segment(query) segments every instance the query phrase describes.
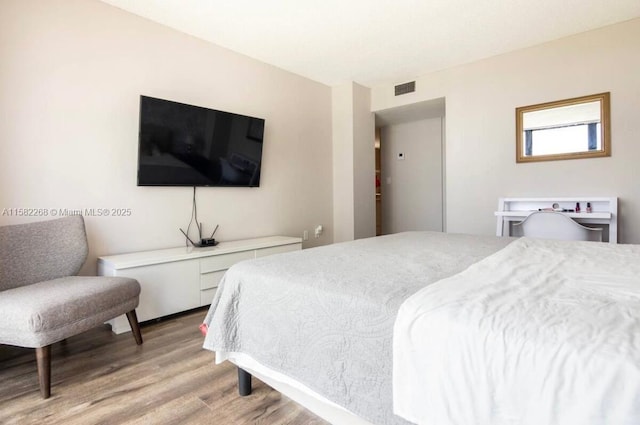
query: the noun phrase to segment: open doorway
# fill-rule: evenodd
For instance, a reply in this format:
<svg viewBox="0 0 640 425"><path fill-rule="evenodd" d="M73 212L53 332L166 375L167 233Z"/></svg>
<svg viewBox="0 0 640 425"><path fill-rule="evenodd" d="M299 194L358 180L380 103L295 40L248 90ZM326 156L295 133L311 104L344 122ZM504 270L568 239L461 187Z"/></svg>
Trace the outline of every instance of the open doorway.
<svg viewBox="0 0 640 425"><path fill-rule="evenodd" d="M376 112L376 212L377 234L388 234L414 230L445 231L444 155L445 129L445 99L441 98Z"/></svg>

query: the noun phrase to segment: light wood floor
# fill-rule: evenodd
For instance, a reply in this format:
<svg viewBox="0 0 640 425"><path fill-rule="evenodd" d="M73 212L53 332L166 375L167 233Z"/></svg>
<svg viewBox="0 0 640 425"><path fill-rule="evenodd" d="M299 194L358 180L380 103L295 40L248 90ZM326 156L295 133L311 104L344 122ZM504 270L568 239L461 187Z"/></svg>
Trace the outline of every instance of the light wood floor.
<svg viewBox="0 0 640 425"><path fill-rule="evenodd" d="M0 345L0 424L187 424L327 424L322 420L254 378L252 396L239 398L237 390L236 369L227 362L215 366L213 353L201 348L203 339L198 329L207 311L199 310L182 316L143 326L144 345L137 347L131 334L114 335L106 325L54 345L52 352L52 394L50 399L44 400L39 396L34 350Z"/></svg>

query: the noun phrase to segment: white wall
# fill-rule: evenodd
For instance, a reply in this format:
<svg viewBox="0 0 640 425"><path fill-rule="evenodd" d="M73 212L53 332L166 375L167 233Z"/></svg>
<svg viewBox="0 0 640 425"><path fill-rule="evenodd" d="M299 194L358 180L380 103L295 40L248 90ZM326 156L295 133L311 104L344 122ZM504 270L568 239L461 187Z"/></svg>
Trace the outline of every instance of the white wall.
<svg viewBox="0 0 640 425"><path fill-rule="evenodd" d="M375 119L370 107L370 89L354 83L354 138L353 142L354 148L353 176L354 184L354 235L356 239L376 236L375 187Z"/></svg>
<svg viewBox="0 0 640 425"><path fill-rule="evenodd" d="M640 18L630 21L420 77L416 81L416 93L393 97L393 83L372 88L372 110L376 111L442 97L446 97L446 175L447 231L483 234L493 234L495 227L494 211L500 196L620 196L620 242L640 243L640 179L638 131L638 115L640 101ZM597 93L611 91L612 157L603 158L515 164L515 107Z"/></svg>
<svg viewBox="0 0 640 425"><path fill-rule="evenodd" d="M304 247L332 242L332 205L331 88L186 35L93 0L38 1L30 0L3 0L0 15L0 211L6 208L80 209L89 208L131 208L131 217L86 217L91 252L83 273L95 272L95 257L100 255L176 246L185 242L177 228L186 226L190 218L192 188L136 187L139 105L140 94L266 118L261 188L198 188L198 212L207 232L220 223L217 239L228 240L275 234L298 236L321 222L327 230L320 239L311 238ZM0 215L0 225L39 220L46 217L19 217Z"/></svg>
<svg viewBox="0 0 640 425"><path fill-rule="evenodd" d="M333 165L333 221L334 229L333 236L334 242L339 242L353 240L355 233L354 199L353 170L354 157L353 144L354 115L353 110L353 84L332 87L332 137L333 149L332 153Z"/></svg>
<svg viewBox="0 0 640 425"><path fill-rule="evenodd" d="M373 236L375 236L375 131L374 116L370 108L370 89L352 82L332 88L333 161L334 219L334 241L338 242Z"/></svg>
<svg viewBox="0 0 640 425"><path fill-rule="evenodd" d="M442 118L430 118L411 122L388 125L381 128L382 232L386 234L415 230L443 231L442 202ZM403 153L404 160L398 159L398 153Z"/></svg>

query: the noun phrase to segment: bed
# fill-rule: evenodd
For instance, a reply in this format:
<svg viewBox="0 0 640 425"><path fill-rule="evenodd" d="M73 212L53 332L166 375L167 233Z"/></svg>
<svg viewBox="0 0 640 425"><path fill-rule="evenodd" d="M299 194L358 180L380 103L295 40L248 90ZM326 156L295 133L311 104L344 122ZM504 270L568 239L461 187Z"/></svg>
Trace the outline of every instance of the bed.
<svg viewBox="0 0 640 425"><path fill-rule="evenodd" d="M640 423L640 382L639 279L640 250L634 246L602 248L603 244L568 242L540 242L531 240L424 232L409 232L310 249L239 263L227 271L205 320L208 330L203 347L216 352L216 362L230 360L240 367L239 378L246 386L246 370L333 423L355 424L464 423L567 423L553 402L567 402L573 393L572 385L595 380L593 373L582 374L574 368L600 355L601 347L613 365L595 394L577 391L596 407L581 417L584 424L611 423L609 412L622 423ZM585 358L545 351L554 372L565 378L536 380L536 374L547 369L534 348L547 333L537 334L534 324L557 333L556 338L576 337L581 342L590 335L600 338L595 346L584 347ZM600 317L585 322L597 332L583 334L570 326L555 326L575 322L570 315L551 316L547 323L537 317L536 306L554 306L542 312L572 311L585 315L582 301L572 301L572 290L583 294L587 287L589 306L614 305L603 322L607 324L602 332ZM549 408L535 417L536 422L526 422L516 409L528 400L537 400L532 393L515 391L513 379L549 395L550 400L540 398ZM544 294L543 302L529 303L522 315L522 297ZM519 326L525 330L525 337L506 339L507 333ZM577 270L588 271L588 278L565 277ZM529 375L518 376L519 368L536 366ZM522 362L508 362L512 353ZM622 406L610 407L618 396ZM563 367L573 368L573 375L563 372ZM587 282L581 289L573 283L580 281ZM497 310L501 321L491 319ZM616 265L604 270L601 263ZM596 396L607 388L607 397ZM607 364L598 361L600 371ZM610 286L611 276L618 276Z"/></svg>

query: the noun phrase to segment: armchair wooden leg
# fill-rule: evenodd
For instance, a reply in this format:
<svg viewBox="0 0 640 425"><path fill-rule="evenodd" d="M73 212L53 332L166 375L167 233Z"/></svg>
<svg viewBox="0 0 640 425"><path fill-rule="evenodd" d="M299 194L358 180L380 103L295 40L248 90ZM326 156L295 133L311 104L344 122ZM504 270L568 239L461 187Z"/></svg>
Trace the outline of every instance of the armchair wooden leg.
<svg viewBox="0 0 640 425"><path fill-rule="evenodd" d="M137 345L142 345L143 341L137 317L135 310L133 310L125 314L128 320L134 337Z"/></svg>
<svg viewBox="0 0 640 425"><path fill-rule="evenodd" d="M51 364L51 345L36 348L36 356L39 382L41 395L45 399L50 398Z"/></svg>

